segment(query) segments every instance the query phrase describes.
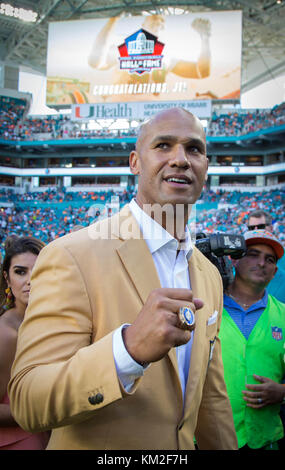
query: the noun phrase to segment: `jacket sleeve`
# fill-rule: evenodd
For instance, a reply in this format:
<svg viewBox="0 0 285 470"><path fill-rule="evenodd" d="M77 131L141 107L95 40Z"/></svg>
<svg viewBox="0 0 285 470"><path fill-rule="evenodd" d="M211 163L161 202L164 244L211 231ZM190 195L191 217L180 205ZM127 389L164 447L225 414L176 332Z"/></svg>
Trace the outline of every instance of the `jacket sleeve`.
<svg viewBox="0 0 285 470"><path fill-rule="evenodd" d="M61 426L88 418L97 410L122 397L113 357L112 340L112 333L92 343L93 324L90 303L83 276L75 260L69 250L61 243L53 243L44 248L39 255L32 274L30 298L24 320L19 330L17 351L12 370L9 391L12 413L21 427L29 432L36 432Z"/></svg>
<svg viewBox="0 0 285 470"><path fill-rule="evenodd" d="M221 321L221 317L223 308L223 300L221 295L217 325L217 330L212 358L210 361L203 390L203 396L199 411L195 436L199 449L204 450L237 450L238 447L231 406L227 393L224 378L224 371L223 367L220 340L218 337ZM223 291L221 279L220 278L221 292Z"/></svg>

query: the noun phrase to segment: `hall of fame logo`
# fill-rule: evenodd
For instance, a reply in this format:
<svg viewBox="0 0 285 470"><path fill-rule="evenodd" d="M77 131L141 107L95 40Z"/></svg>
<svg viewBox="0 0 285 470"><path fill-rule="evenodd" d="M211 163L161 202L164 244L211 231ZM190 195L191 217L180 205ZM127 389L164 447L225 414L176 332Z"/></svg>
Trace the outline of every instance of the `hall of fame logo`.
<svg viewBox="0 0 285 470"><path fill-rule="evenodd" d="M143 29L140 29L125 39L124 43L118 46L119 53L120 69L127 71L130 73L136 73L140 75L146 72L150 72L154 69L162 69L162 61L163 57L162 52L165 45L159 41L156 36Z"/></svg>

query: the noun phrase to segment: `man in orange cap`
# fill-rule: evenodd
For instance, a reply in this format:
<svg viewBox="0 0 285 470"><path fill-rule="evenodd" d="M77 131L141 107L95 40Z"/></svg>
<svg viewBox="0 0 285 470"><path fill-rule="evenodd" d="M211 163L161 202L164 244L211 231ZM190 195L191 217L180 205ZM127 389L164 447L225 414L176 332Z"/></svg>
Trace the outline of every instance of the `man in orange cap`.
<svg viewBox="0 0 285 470"><path fill-rule="evenodd" d="M277 238L270 232L265 230L252 230L245 233L247 252L243 258L233 261L235 268L235 277L224 296L224 308L220 333L226 385L232 407L239 448L248 449L259 449L278 448L278 441L284 436L283 428L279 413L281 404L285 402L285 387L282 383L285 373L284 349L285 345L285 305L267 292L267 286L277 271L276 262L284 255L284 248Z"/></svg>
<svg viewBox="0 0 285 470"><path fill-rule="evenodd" d="M277 267L278 269L275 275L268 285L267 288L268 293L274 296L280 301L284 303L285 301L285 287L284 289L285 281L285 256L282 260L278 260ZM247 224L249 232L250 231L258 229L263 229L268 231L274 233L273 223L272 216L268 212L258 209L253 211L248 214L248 219Z"/></svg>

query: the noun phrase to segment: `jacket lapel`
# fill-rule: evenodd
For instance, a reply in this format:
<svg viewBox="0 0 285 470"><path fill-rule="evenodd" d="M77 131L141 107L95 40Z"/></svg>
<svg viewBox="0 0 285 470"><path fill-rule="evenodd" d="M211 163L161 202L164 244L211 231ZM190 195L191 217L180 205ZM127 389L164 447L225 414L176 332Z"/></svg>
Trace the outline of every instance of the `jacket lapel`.
<svg viewBox="0 0 285 470"><path fill-rule="evenodd" d="M132 215L127 204L120 213L117 214L118 220L112 225L113 234L124 242L118 247L117 252L128 274L132 281L143 304L145 303L150 292L154 289L161 287L160 283L151 254L135 219Z"/></svg>
<svg viewBox="0 0 285 470"><path fill-rule="evenodd" d="M190 367L185 396L185 418L189 411L190 405L193 401L196 389L199 382L201 372L203 363L206 329L206 323L208 316L207 308L203 307L202 309L198 310L195 316L196 325L194 334L191 355ZM191 288L193 292L193 297L203 299L205 295L202 290L203 282L202 270L198 258L195 253L196 247L189 261L189 268L191 284Z"/></svg>
<svg viewBox="0 0 285 470"><path fill-rule="evenodd" d="M130 239L124 242L117 250L119 256L134 285L143 304L146 302L148 296L152 290L161 287L160 283L151 254L146 243L143 239L138 240Z"/></svg>

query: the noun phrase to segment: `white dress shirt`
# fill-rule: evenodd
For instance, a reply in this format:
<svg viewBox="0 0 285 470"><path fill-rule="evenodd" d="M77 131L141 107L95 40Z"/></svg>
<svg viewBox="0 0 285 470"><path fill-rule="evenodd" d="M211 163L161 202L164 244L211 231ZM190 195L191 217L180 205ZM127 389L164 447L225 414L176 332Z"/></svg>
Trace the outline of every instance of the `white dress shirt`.
<svg viewBox="0 0 285 470"><path fill-rule="evenodd" d="M185 234L185 240L177 255L177 251L179 248L179 242L173 237L159 224L143 211L133 199L129 205L130 210L138 223L152 256L158 275L160 282L162 288L190 288L190 282L188 265L188 261L193 251L193 247L188 227L186 227ZM115 331L113 337L113 350L118 376L126 390L130 392L135 379L143 375L145 369L141 365L134 361L125 348L122 336L122 328L129 325L123 325ZM181 385L184 397L188 376L193 338L193 332L192 332L190 341L186 344L176 348Z"/></svg>

